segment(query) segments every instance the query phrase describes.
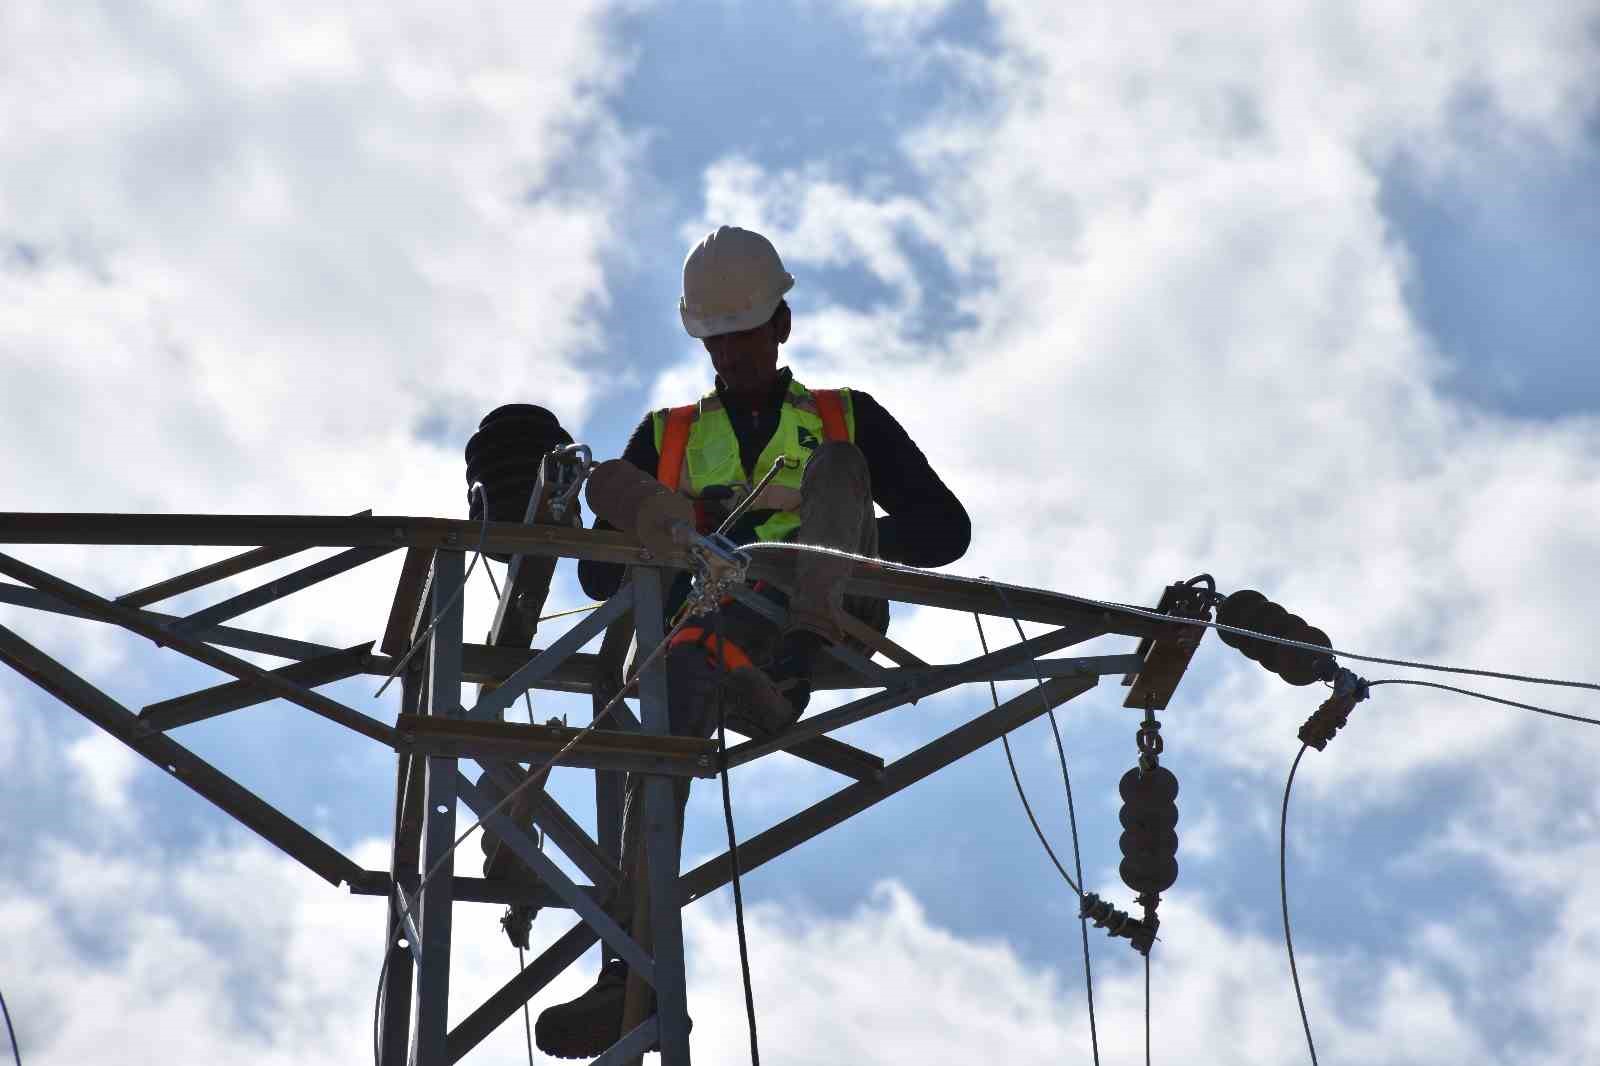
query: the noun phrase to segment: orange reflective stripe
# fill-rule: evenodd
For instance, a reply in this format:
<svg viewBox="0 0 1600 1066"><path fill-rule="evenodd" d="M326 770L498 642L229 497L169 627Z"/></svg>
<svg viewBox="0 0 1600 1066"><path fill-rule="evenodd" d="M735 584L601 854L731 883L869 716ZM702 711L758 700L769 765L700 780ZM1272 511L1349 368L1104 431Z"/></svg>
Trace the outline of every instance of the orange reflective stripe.
<svg viewBox="0 0 1600 1066"><path fill-rule="evenodd" d="M671 409L668 413L659 454L657 479L671 490L678 490L683 459L696 409L694 404Z"/></svg>
<svg viewBox="0 0 1600 1066"><path fill-rule="evenodd" d="M813 390L811 394L816 405L818 414L822 421L825 439L831 441L849 441L849 434L839 390Z"/></svg>
<svg viewBox="0 0 1600 1066"><path fill-rule="evenodd" d="M730 670L748 667L753 668L755 664L744 651L732 642L725 639L720 640L722 654L720 658L714 643L718 638L699 626L685 626L669 641L669 647L687 643L696 643L704 646L709 659L715 666L721 659Z"/></svg>

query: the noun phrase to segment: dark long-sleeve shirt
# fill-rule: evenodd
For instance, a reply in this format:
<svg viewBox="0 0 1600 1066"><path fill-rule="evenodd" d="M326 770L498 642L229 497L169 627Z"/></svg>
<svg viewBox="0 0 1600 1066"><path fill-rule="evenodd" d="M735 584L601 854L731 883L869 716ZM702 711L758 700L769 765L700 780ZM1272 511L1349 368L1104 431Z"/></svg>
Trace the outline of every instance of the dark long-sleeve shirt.
<svg viewBox="0 0 1600 1066"><path fill-rule="evenodd" d="M970 519L962 504L935 473L926 458L901 425L869 393L851 389L855 427L855 442L867 460L874 502L886 513L878 518L879 555L884 559L920 567L944 566L963 555L970 543ZM789 388L790 372L785 368L764 405L756 409L734 403L718 379L717 388L739 443L741 460L747 474L758 478L763 472L752 469L779 425L782 404ZM609 598L621 584L624 565L580 560L579 579L585 593L597 599ZM659 465L652 418L647 414L632 435L621 457L654 477ZM735 535L734 540L745 541L750 537ZM611 528L597 520L596 528Z"/></svg>

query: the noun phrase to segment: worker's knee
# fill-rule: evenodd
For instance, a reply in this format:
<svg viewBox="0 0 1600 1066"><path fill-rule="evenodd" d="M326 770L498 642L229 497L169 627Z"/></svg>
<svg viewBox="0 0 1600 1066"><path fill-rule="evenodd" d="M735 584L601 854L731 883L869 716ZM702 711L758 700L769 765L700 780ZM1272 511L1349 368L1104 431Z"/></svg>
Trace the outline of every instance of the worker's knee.
<svg viewBox="0 0 1600 1066"><path fill-rule="evenodd" d="M802 494L841 488L857 493L870 493L870 477L866 458L861 450L852 442L835 440L820 444L807 463L803 479Z"/></svg>

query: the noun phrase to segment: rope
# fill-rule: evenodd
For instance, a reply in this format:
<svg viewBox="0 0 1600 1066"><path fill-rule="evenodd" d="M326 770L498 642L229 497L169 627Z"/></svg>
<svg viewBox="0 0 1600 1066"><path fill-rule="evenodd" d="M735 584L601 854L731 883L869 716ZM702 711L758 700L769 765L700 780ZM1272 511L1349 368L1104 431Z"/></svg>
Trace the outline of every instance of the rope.
<svg viewBox="0 0 1600 1066"><path fill-rule="evenodd" d="M528 1004L525 999L522 1012L524 1019L529 1066L534 1066L533 1039L532 1041L530 1014ZM526 967L525 953L522 947L517 947L519 962L519 976Z"/></svg>
<svg viewBox="0 0 1600 1066"><path fill-rule="evenodd" d="M1081 898L1082 894L1081 888L1066 871L1043 832L1027 798L1010 748L1007 734L1002 734L1001 738L1006 758L1019 799L1036 835L1048 856L1067 885ZM974 612L981 647L985 655L990 654L981 620L981 616ZM999 703L995 683L992 679L988 682L991 692L992 703L997 710Z"/></svg>
<svg viewBox="0 0 1600 1066"><path fill-rule="evenodd" d="M1443 690L1553 717L1586 724L1600 725L1600 719L1562 712L1509 700L1475 691L1431 682L1407 679L1387 679L1370 682L1368 688L1388 684L1409 685Z"/></svg>
<svg viewBox="0 0 1600 1066"><path fill-rule="evenodd" d="M1311 1059L1312 1066L1317 1066L1317 1057L1305 1007L1293 948L1287 892L1286 863L1286 832L1290 794L1296 771L1309 746L1302 744L1291 767L1285 787L1280 824L1280 894L1285 940L1295 993Z"/></svg>
<svg viewBox="0 0 1600 1066"><path fill-rule="evenodd" d="M0 1014L3 1014L15 1060L17 1066L21 1066L20 1050L9 1012L2 993L0 996Z"/></svg>
<svg viewBox="0 0 1600 1066"><path fill-rule="evenodd" d="M732 810L730 777L726 757L726 712L724 696L727 667L722 613L718 610L715 621L719 663L719 683L717 687L717 714L719 750L721 754L720 779L730 860L737 935L750 1041L752 1066L760 1065L756 1017L744 919L740 864Z"/></svg>
<svg viewBox="0 0 1600 1066"><path fill-rule="evenodd" d="M1045 685L1034 655L1030 660L1038 687L1053 734L1062 772L1068 810L1077 884L1083 884L1082 866L1074 803L1065 753L1054 711L1044 693ZM1097 1030L1093 996L1092 971L1088 935L1088 920L1080 904L1079 912L1086 985L1086 991L1091 1038L1092 1058L1095 1066L1099 1065ZM1011 617L1021 641L1026 642L1027 638L1003 586L995 585L1007 612Z"/></svg>
<svg viewBox="0 0 1600 1066"><path fill-rule="evenodd" d="M1233 633L1271 643L1341 658L1421 670L1484 677L1525 683L1600 691L1600 684L1595 683L1383 657L1340 650L1288 639L1207 620L1183 618L1129 605L1018 585L1004 585L982 578L980 580L996 588L1041 593L1083 605L1168 624L1191 625ZM873 564L885 571L948 577L937 572L813 545L785 542L760 542L744 546L744 550L791 550L835 555Z"/></svg>

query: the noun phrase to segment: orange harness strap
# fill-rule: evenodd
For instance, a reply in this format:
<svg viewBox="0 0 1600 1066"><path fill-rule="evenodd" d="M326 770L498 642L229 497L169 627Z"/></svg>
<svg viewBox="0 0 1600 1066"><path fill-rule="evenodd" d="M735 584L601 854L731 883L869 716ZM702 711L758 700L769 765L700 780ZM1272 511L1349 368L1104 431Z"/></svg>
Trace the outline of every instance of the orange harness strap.
<svg viewBox="0 0 1600 1066"><path fill-rule="evenodd" d="M827 441L849 441L849 432L844 413L842 400L839 390L812 390L812 396L823 424L824 436Z"/></svg>
<svg viewBox="0 0 1600 1066"><path fill-rule="evenodd" d="M668 413L659 454L657 479L671 490L678 491L683 460L697 406L692 404L671 409Z"/></svg>
<svg viewBox="0 0 1600 1066"><path fill-rule="evenodd" d="M669 648L688 643L696 643L706 650L708 658L712 665L718 665L725 662L726 669L733 670L754 666L753 662L743 650L732 642L721 638L721 658L715 645L719 638L700 626L683 626L669 643Z"/></svg>

